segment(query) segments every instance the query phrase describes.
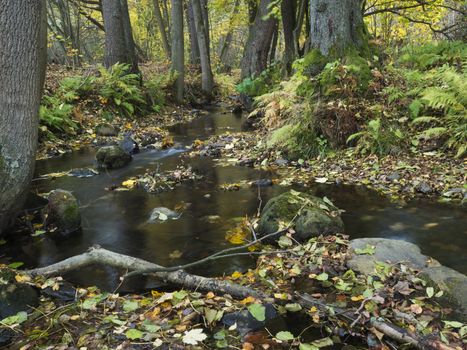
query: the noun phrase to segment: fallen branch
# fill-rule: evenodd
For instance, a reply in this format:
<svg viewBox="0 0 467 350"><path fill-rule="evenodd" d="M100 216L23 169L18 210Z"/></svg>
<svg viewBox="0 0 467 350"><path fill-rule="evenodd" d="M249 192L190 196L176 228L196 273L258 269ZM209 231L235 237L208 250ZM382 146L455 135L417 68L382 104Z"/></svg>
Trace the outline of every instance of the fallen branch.
<svg viewBox="0 0 467 350"><path fill-rule="evenodd" d="M113 252L102 248L98 246L93 246L85 253L71 257L62 261L48 266L25 271L23 272L30 275L52 276L61 274L95 264L101 264L134 271L139 271L158 270L152 275L167 284L176 285L186 289L195 290L210 291L221 294L229 294L236 298L245 298L249 296L260 298L265 295L251 288L213 278L208 278L191 274L181 270L166 272L163 267L145 260Z"/></svg>
<svg viewBox="0 0 467 350"><path fill-rule="evenodd" d="M425 338L417 334L410 333L404 329L396 326L382 319L372 318L363 325L366 329L373 328L401 344L406 344L422 350L455 350L455 349L441 342L442 341ZM315 298L307 294L296 293L297 297L297 302L304 308L316 307L319 311L327 314L331 306L326 304ZM334 306L332 306L335 314L352 322L352 329L359 321L360 317L359 313L354 310L344 309Z"/></svg>

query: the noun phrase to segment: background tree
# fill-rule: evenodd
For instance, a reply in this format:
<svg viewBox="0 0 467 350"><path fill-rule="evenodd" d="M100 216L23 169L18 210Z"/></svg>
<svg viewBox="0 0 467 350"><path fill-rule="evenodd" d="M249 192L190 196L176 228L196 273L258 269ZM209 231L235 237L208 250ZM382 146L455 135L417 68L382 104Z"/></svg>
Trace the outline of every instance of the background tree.
<svg viewBox="0 0 467 350"><path fill-rule="evenodd" d="M213 76L211 66L209 40L208 36L209 32L207 28L206 29L206 24L209 23L206 18L208 15L206 7L202 6L202 0L190 0L193 5L193 11L196 28L197 37L197 41L200 53L200 59L202 75L202 88L203 92L209 96L211 95L214 84Z"/></svg>
<svg viewBox="0 0 467 350"><path fill-rule="evenodd" d="M277 19L273 16L269 16L270 10L272 4L272 0L261 0L256 12L254 21L250 27L247 41L241 65L241 77L244 78L260 74L263 71L267 68L269 54L274 34L277 24ZM252 18L252 13L250 13L250 18Z"/></svg>
<svg viewBox="0 0 467 350"><path fill-rule="evenodd" d="M129 64L131 68L131 72L137 73L139 71L135 46L131 26L128 8L127 0L102 0L102 13L104 22L105 34L105 64L107 68L117 63L122 63Z"/></svg>
<svg viewBox="0 0 467 350"><path fill-rule="evenodd" d="M20 0L14 1L0 0L0 45L1 49L0 57L0 121L0 233L14 218L24 201L33 174L36 154L38 123L38 113L45 73L46 55L46 17L45 0Z"/></svg>
<svg viewBox="0 0 467 350"><path fill-rule="evenodd" d="M184 87L184 40L183 17L183 0L172 0L172 66L172 70L177 73L176 86L176 99L179 103L183 101Z"/></svg>

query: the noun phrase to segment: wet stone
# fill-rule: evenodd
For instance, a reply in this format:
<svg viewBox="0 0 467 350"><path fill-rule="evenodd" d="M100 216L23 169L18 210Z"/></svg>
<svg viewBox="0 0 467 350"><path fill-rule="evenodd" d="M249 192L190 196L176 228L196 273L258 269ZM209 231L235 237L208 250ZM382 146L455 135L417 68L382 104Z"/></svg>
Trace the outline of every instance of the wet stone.
<svg viewBox="0 0 467 350"><path fill-rule="evenodd" d="M167 220L175 220L179 218L180 214L177 212L167 208L163 207L159 207L153 209L148 220L149 223L152 223L163 222Z"/></svg>
<svg viewBox="0 0 467 350"><path fill-rule="evenodd" d="M125 134L124 139L119 142L119 146L127 153L131 155L132 155L139 152L139 147L138 143L134 140L130 134Z"/></svg>
<svg viewBox="0 0 467 350"><path fill-rule="evenodd" d="M103 123L103 124L98 125L95 130L95 133L99 136L117 136L119 131L116 127L112 125L107 123Z"/></svg>
<svg viewBox="0 0 467 350"><path fill-rule="evenodd" d="M68 172L68 176L80 178L87 178L95 176L99 174L100 173L95 170L90 168L75 168L77 169L73 169Z"/></svg>
<svg viewBox="0 0 467 350"><path fill-rule="evenodd" d="M112 145L114 146L106 146L102 147L97 151L96 156L97 163L100 168L113 169L120 168L128 164L132 159L131 155L119 146Z"/></svg>
<svg viewBox="0 0 467 350"><path fill-rule="evenodd" d="M71 192L59 189L58 189L51 192L48 197L49 202L44 212L47 214L47 223L48 225L52 224L57 227L59 232L66 234L78 231L81 227L81 217L78 202Z"/></svg>
<svg viewBox="0 0 467 350"><path fill-rule="evenodd" d="M251 184L251 186L256 187L268 187L273 185L273 184L272 180L268 179L258 179L260 180L253 181Z"/></svg>
<svg viewBox="0 0 467 350"><path fill-rule="evenodd" d="M425 194L429 194L433 192L432 188L431 187L427 182L423 181L421 182L415 186L415 190L419 193Z"/></svg>

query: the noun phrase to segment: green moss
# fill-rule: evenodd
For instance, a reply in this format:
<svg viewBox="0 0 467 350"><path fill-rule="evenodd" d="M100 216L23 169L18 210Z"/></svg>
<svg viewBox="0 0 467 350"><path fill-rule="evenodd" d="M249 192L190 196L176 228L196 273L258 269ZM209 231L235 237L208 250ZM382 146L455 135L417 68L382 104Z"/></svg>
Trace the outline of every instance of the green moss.
<svg viewBox="0 0 467 350"><path fill-rule="evenodd" d="M313 49L303 57L303 61L302 74L309 76L315 76L321 72L329 61L329 58L325 57L318 49Z"/></svg>
<svg viewBox="0 0 467 350"><path fill-rule="evenodd" d="M64 222L72 226L77 225L79 226L80 222L80 216L79 209L78 205L76 201L73 202L68 204L63 214L63 216Z"/></svg>

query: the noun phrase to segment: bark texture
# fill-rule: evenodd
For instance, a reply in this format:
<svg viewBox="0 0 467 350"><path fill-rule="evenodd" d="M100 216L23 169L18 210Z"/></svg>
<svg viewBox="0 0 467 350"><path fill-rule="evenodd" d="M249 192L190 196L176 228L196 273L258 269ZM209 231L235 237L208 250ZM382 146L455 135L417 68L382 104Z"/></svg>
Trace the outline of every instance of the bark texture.
<svg viewBox="0 0 467 350"><path fill-rule="evenodd" d="M135 45L132 33L130 20L128 10L127 0L102 0L102 9L105 31L105 66L108 68L117 63L122 63L129 64L133 73L138 72L138 66Z"/></svg>
<svg viewBox="0 0 467 350"><path fill-rule="evenodd" d="M365 27L362 14L361 5L361 0L310 0L310 27L311 49L318 49L323 55L327 56L330 54L337 57L344 55L347 49L352 46L360 50L366 45L365 34Z"/></svg>
<svg viewBox="0 0 467 350"><path fill-rule="evenodd" d="M206 95L211 96L214 84L210 58L209 38L207 36L208 31L205 26L208 21L204 18L207 17L207 13L203 13L205 8L201 5L202 1L200 0L192 0L193 11L196 28L198 46L200 55L202 88L203 91Z"/></svg>
<svg viewBox="0 0 467 350"><path fill-rule="evenodd" d="M290 74L292 70L292 64L296 56L297 52L296 48L297 48L294 30L295 30L296 26L296 19L295 15L296 11L296 0L282 0L281 7L282 22L284 37L284 42L285 46L284 51L284 57L283 61L286 75Z"/></svg>
<svg viewBox="0 0 467 350"><path fill-rule="evenodd" d="M188 27L190 42L190 60L191 64L196 65L200 65L200 53L198 44L196 26L194 17L193 6L193 0L189 0L186 9L186 18Z"/></svg>
<svg viewBox="0 0 467 350"><path fill-rule="evenodd" d="M249 36L246 44L241 66L241 75L242 79L259 74L266 69L272 41L277 24L277 19L270 15L267 19L263 19L269 14L269 7L273 0L261 0L257 10L255 19L249 30Z"/></svg>
<svg viewBox="0 0 467 350"><path fill-rule="evenodd" d="M183 0L172 0L172 28L172 70L177 73L177 78L175 86L176 88L176 93L175 97L178 102L182 102L184 93L184 41L183 18Z"/></svg>
<svg viewBox="0 0 467 350"><path fill-rule="evenodd" d="M13 220L17 211L21 208L33 174L37 144L38 118L38 113L45 75L46 51L46 18L45 0L0 0L0 130L0 235Z"/></svg>

